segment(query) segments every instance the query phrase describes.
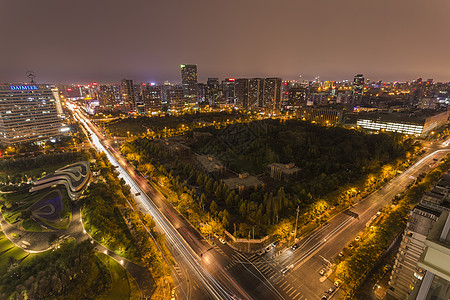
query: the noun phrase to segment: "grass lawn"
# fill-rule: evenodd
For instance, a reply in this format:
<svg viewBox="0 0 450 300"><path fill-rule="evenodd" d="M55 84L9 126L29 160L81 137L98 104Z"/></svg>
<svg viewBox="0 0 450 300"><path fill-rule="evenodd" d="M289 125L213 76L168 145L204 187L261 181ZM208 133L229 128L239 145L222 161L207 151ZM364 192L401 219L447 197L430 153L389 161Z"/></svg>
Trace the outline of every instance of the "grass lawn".
<svg viewBox="0 0 450 300"><path fill-rule="evenodd" d="M111 300L132 299L141 299L141 294L137 285L134 279L120 264L110 257L102 253L96 253L96 255L100 260L100 261L106 265L111 274L112 280L111 289L108 294L101 296L96 299L102 300L111 299Z"/></svg>
<svg viewBox="0 0 450 300"><path fill-rule="evenodd" d="M4 234L3 232L0 232L0 273L5 273L7 270L9 262L9 257L13 257L16 260L20 260L24 258L25 258L24 261L28 260L32 257L36 255L37 254L30 254L24 251L20 248L15 246Z"/></svg>

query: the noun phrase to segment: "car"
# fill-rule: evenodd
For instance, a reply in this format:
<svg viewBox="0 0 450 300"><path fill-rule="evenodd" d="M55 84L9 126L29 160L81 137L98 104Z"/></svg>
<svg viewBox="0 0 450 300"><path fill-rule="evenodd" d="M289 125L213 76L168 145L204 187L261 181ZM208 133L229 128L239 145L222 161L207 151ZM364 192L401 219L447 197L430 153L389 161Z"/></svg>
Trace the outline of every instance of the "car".
<svg viewBox="0 0 450 300"><path fill-rule="evenodd" d="M227 243L226 242L224 238L223 240L222 236L220 239L219 237L219 241L223 244Z"/></svg>
<svg viewBox="0 0 450 300"><path fill-rule="evenodd" d="M219 235L216 233L212 234L214 235L214 237L219 239Z"/></svg>
<svg viewBox="0 0 450 300"><path fill-rule="evenodd" d="M340 286L342 282L340 280L336 280L334 283L335 288L336 287L339 287Z"/></svg>
<svg viewBox="0 0 450 300"><path fill-rule="evenodd" d="M354 245L353 242L350 242L348 246L349 248L353 248Z"/></svg>
<svg viewBox="0 0 450 300"><path fill-rule="evenodd" d="M327 270L325 269L327 268L322 268L319 272L320 275L323 276L325 275Z"/></svg>
<svg viewBox="0 0 450 300"><path fill-rule="evenodd" d="M357 242L361 240L361 237L359 235L355 238L355 242L356 240Z"/></svg>
<svg viewBox="0 0 450 300"><path fill-rule="evenodd" d="M295 244L291 246L292 251L293 250L295 250L300 246L298 244Z"/></svg>
<svg viewBox="0 0 450 300"><path fill-rule="evenodd" d="M272 243L272 247L275 247L279 245L279 241L276 241Z"/></svg>
<svg viewBox="0 0 450 300"><path fill-rule="evenodd" d="M270 246L272 245L270 245L266 247L265 251L268 252L270 251L272 247Z"/></svg>
<svg viewBox="0 0 450 300"><path fill-rule="evenodd" d="M134 194L136 195L134 196L137 196L142 195L140 194L142 193L138 192Z"/></svg>
<svg viewBox="0 0 450 300"><path fill-rule="evenodd" d="M344 256L344 252L342 251L340 251L338 255L340 256L338 257L343 257Z"/></svg>
<svg viewBox="0 0 450 300"><path fill-rule="evenodd" d="M329 295L328 294L324 294L321 299L321 300L325 300L329 298Z"/></svg>
<svg viewBox="0 0 450 300"><path fill-rule="evenodd" d="M266 253L267 252L263 249L262 249L258 251L257 254L258 255L260 256Z"/></svg>
<svg viewBox="0 0 450 300"><path fill-rule="evenodd" d="M336 289L336 287L335 286L332 286L328 289L327 293L331 295L332 294L333 294Z"/></svg>

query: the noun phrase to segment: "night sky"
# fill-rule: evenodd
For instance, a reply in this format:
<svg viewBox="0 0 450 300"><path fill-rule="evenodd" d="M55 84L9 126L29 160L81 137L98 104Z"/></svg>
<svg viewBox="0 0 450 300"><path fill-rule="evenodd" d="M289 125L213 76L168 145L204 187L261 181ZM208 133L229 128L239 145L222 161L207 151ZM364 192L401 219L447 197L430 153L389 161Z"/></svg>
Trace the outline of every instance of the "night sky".
<svg viewBox="0 0 450 300"><path fill-rule="evenodd" d="M321 80L334 80L351 79L358 72L373 80L412 80L418 76L443 81L450 81L450 0L308 0L239 0L218 1L214 0L120 0L41 0L37 1L13 0L0 0L0 82L13 82L26 81L25 72L33 69L37 75L36 81L52 83L92 82L111 83L127 78L140 82L180 82L180 64L198 64L199 81L205 81L209 77L253 77L276 76L285 79L297 79L300 74L307 80L319 75Z"/></svg>

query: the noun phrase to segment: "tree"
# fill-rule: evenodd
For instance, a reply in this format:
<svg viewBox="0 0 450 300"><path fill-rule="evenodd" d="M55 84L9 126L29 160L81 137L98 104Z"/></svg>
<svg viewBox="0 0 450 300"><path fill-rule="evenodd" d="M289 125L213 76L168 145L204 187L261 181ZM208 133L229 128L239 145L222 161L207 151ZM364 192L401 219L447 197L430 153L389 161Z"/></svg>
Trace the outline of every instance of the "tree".
<svg viewBox="0 0 450 300"><path fill-rule="evenodd" d="M217 213L218 207L217 203L213 200L210 205L210 211L214 216Z"/></svg>
<svg viewBox="0 0 450 300"><path fill-rule="evenodd" d="M203 193L202 192L200 199L200 206L203 211L204 211L207 200L206 195Z"/></svg>
<svg viewBox="0 0 450 300"><path fill-rule="evenodd" d="M240 213L242 217L245 217L247 211L246 209L246 205L244 201L242 201L242 202L239 209Z"/></svg>
<svg viewBox="0 0 450 300"><path fill-rule="evenodd" d="M229 226L230 222L230 215L227 210L223 210L222 215L222 224L224 228L227 228Z"/></svg>

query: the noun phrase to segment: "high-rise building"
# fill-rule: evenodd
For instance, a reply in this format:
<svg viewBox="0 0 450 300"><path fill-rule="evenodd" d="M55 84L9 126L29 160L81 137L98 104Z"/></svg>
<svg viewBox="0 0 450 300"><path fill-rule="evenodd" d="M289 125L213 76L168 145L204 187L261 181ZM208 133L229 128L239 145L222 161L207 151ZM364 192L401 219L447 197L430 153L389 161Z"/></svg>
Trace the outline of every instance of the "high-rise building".
<svg viewBox="0 0 450 300"><path fill-rule="evenodd" d="M249 107L251 108L255 108L257 107L262 108L263 106L264 84L264 79L260 78L253 78L249 80Z"/></svg>
<svg viewBox="0 0 450 300"><path fill-rule="evenodd" d="M111 85L100 85L98 89L97 98L98 99L100 108L112 108L116 103L116 98L114 90L114 87Z"/></svg>
<svg viewBox="0 0 450 300"><path fill-rule="evenodd" d="M143 87L142 92L142 99L145 106L145 111L149 111L156 112L161 110L161 88L158 86L150 84L149 86L148 84Z"/></svg>
<svg viewBox="0 0 450 300"><path fill-rule="evenodd" d="M6 144L10 144L48 140L60 136L61 124L57 114L56 102L54 96L51 85L39 84L21 84L19 85L0 85L0 142Z"/></svg>
<svg viewBox="0 0 450 300"><path fill-rule="evenodd" d="M306 106L307 99L307 95L306 90L304 87L293 87L289 89L289 91L287 105L288 109L298 109L298 108Z"/></svg>
<svg viewBox="0 0 450 300"><path fill-rule="evenodd" d="M207 98L207 85L204 83L198 83L197 86L197 96L198 102L205 102Z"/></svg>
<svg viewBox="0 0 450 300"><path fill-rule="evenodd" d="M187 103L196 103L197 101L197 65L191 65L183 64L181 65L182 87L184 91L184 96L186 100Z"/></svg>
<svg viewBox="0 0 450 300"><path fill-rule="evenodd" d="M181 110L185 107L184 88L175 86L166 90L167 94L167 103L170 109L175 110Z"/></svg>
<svg viewBox="0 0 450 300"><path fill-rule="evenodd" d="M235 100L235 78L227 78L222 81L222 94L223 100L225 103L226 104L234 104Z"/></svg>
<svg viewBox="0 0 450 300"><path fill-rule="evenodd" d="M240 79L236 79L235 84L235 106L239 108L247 109L248 108L249 100L249 79L242 78Z"/></svg>
<svg viewBox="0 0 450 300"><path fill-rule="evenodd" d="M358 74L354 76L353 87L353 94L361 96L363 94L364 82L364 78L363 74Z"/></svg>
<svg viewBox="0 0 450 300"><path fill-rule="evenodd" d="M217 78L208 78L207 83L207 98L210 104L210 105L215 106L219 96L219 84L220 86L219 79Z"/></svg>
<svg viewBox="0 0 450 300"><path fill-rule="evenodd" d="M121 82L121 96L123 104L123 105L126 109L131 110L135 108L135 93L134 89L133 80L123 79Z"/></svg>
<svg viewBox="0 0 450 300"><path fill-rule="evenodd" d="M281 107L281 82L282 82L281 78L265 78L264 81L264 94L263 99L264 103L264 107L268 112L275 113L279 112Z"/></svg>

